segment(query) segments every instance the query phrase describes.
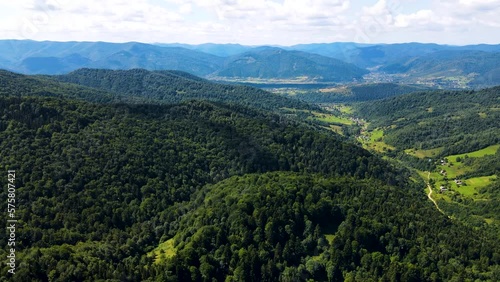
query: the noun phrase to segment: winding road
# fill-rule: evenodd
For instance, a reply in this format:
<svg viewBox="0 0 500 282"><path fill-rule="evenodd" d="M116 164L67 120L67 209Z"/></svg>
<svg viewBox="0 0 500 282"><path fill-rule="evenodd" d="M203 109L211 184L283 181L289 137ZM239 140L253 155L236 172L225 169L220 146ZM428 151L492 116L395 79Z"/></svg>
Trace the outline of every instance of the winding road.
<svg viewBox="0 0 500 282"><path fill-rule="evenodd" d="M427 186L429 190L429 193L427 195L429 199L433 202L436 207L441 213L446 215L443 210L439 207L437 203L432 197L432 192L433 192L432 188L430 184L430 172L428 172L428 177Z"/></svg>

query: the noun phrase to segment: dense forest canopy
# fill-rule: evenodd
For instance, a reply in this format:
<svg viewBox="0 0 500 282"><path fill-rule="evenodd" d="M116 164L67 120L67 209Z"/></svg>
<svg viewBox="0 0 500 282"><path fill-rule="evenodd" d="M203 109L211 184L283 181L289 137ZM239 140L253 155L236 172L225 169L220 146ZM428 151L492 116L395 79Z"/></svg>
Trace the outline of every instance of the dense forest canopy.
<svg viewBox="0 0 500 282"><path fill-rule="evenodd" d="M234 175L272 171L318 172L333 176L347 175L359 178L376 178L387 183L406 183L405 175L359 147L344 143L330 133L313 130L279 117L238 106L217 105L204 102L189 102L167 106L153 105L101 104L51 97L1 97L0 104L2 119L0 124L2 169L16 170L17 196L19 200L18 214L23 228L18 237L19 260L29 262L37 256L47 257L39 263L20 268L16 279L44 279L51 271L61 280L80 280L86 277L105 278L135 277L139 258L145 259L145 252L158 243L161 237L176 230L175 222L180 211L177 204L189 201L191 194L209 183L215 183ZM75 250L82 244L98 244L113 251L103 256L97 253L85 254ZM65 266L74 264L72 256L59 257L60 248L65 248L84 256L83 263L71 271ZM99 272L88 265L95 259L108 270Z"/></svg>
<svg viewBox="0 0 500 282"><path fill-rule="evenodd" d="M121 71L84 69L61 77L33 77L0 72L0 170L16 170L16 213L19 227L16 239L16 275L2 278L17 281L155 281L343 281L494 281L500 278L500 255L497 236L484 230L475 230L439 213L421 191L424 184L403 167L394 165L330 131L306 124L280 112L281 107L304 112L317 107L252 88L214 84L182 72L133 70ZM490 103L498 89L484 90L484 103ZM0 244L7 246L8 230L4 229ZM2 189L0 197L7 198L7 189ZM376 113L366 112L367 117L376 118ZM0 256L6 257L7 249L1 249ZM9 266L4 264L1 269L6 273Z"/></svg>

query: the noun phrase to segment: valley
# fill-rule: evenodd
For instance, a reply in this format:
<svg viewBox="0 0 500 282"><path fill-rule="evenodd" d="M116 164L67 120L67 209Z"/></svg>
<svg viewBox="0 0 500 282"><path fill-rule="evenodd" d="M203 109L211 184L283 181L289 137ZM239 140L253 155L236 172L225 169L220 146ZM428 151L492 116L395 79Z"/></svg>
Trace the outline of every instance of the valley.
<svg viewBox="0 0 500 282"><path fill-rule="evenodd" d="M429 198L435 205L439 211L454 219L475 227L499 229L500 219L495 215L498 205L497 195L500 146L498 120L500 120L495 109L498 103L499 95L498 88L476 93L466 92L418 92L377 101L384 110L390 112L389 116L376 110L369 114L365 109L373 109L374 105L369 106L364 102L357 102L352 95L353 102L346 104L318 104L330 113L324 114L315 119L330 129L349 138L350 142L359 143L362 147L398 164L408 167L416 173L428 185L421 187L426 189ZM444 127L433 120L440 116L460 122L446 123ZM448 100L437 102L433 100L426 101L424 97L432 96L446 95ZM432 136L435 127L442 136L432 137L432 144L425 140ZM482 100L473 100L479 104L470 105L474 95L482 96ZM293 90L289 97L299 97ZM303 92L303 95L318 95L313 93ZM475 130L475 136L469 135L471 130ZM387 106L400 108L393 111ZM473 128L465 126L474 122ZM429 132L424 135L418 135L422 132ZM407 101L411 107L406 108ZM441 140L437 143L434 139Z"/></svg>

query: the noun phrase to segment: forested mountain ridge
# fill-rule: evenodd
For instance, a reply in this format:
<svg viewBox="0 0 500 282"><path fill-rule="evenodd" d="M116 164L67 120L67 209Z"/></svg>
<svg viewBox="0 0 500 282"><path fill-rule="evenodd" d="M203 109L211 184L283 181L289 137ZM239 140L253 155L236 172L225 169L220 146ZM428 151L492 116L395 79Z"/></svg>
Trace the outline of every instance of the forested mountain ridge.
<svg viewBox="0 0 500 282"><path fill-rule="evenodd" d="M316 107L305 103L270 93L256 88L245 86L220 84L209 81L181 71L148 71L143 69L123 70L81 69L65 75L50 77L56 80L72 83L120 94L129 97L140 97L156 103L173 103L195 99L209 100L250 106L261 109L276 110L287 107L301 109L312 109Z"/></svg>
<svg viewBox="0 0 500 282"><path fill-rule="evenodd" d="M41 77L24 75L11 72L10 71L0 70L0 94L6 96L42 96L63 97L73 99L78 99L96 102L105 103L125 101L133 102L132 98L127 98L122 95L105 91L68 83L64 83Z"/></svg>
<svg viewBox="0 0 500 282"><path fill-rule="evenodd" d="M195 45L186 44L178 43L157 43L153 45L169 47L179 47L198 51L222 57L227 57L235 55L245 52L255 48L251 46L246 46L239 44L226 44L206 43Z"/></svg>
<svg viewBox="0 0 500 282"><path fill-rule="evenodd" d="M40 42L28 40L0 40L0 49L6 65L0 65L0 68L28 74L63 74L83 67L121 69L146 68L151 70L168 69L175 69L190 72L197 75L205 75L214 71L223 63L223 58L214 55L178 47L163 47L136 42L120 43L96 42L54 42L48 41Z"/></svg>
<svg viewBox="0 0 500 282"><path fill-rule="evenodd" d="M120 102L129 103L176 103L181 101L198 100L207 100L246 105L256 108L276 111L282 108L317 109L317 107L298 101L270 93L259 89L245 86L217 84L185 72L179 71L150 71L139 69L119 71L95 69L81 69L65 75L57 76L30 76L13 73L8 71L0 70L0 93L17 96L53 96L79 99L96 102L116 103Z"/></svg>
<svg viewBox="0 0 500 282"><path fill-rule="evenodd" d="M364 44L348 42L337 42L335 43L307 44L296 45L288 47L287 49L298 50L335 58L347 62L352 63L360 67L367 68L371 68L379 66L385 66L400 60L415 57L424 56L438 52L442 53L462 51L471 52L479 51L493 53L500 52L500 44L484 44L457 46L455 45L443 45L432 43L419 43L415 42L388 44Z"/></svg>

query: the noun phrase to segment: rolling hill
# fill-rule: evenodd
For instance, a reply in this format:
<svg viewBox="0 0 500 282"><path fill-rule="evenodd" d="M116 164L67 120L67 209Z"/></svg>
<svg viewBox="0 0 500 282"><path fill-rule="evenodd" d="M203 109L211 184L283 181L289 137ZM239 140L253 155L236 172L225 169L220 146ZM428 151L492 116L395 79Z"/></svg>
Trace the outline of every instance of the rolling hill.
<svg viewBox="0 0 500 282"><path fill-rule="evenodd" d="M63 82L55 81L51 79L42 77L24 75L2 70L0 70L0 94L4 96L36 96L55 97L79 100L83 100L91 102L108 103L127 102L131 103L135 100L131 97L126 97L122 95L105 91ZM145 99L137 98L135 101L144 103Z"/></svg>
<svg viewBox="0 0 500 282"><path fill-rule="evenodd" d="M188 203L192 194L206 185L237 175L278 171L314 172L332 176L347 176L359 179L366 177L377 179L388 184L406 183L405 175L382 160L355 145L344 143L335 135L310 129L299 123L281 121L280 116L235 105L194 101L166 105L150 104L98 103L71 99L67 97L42 97L21 81L6 81L19 88L18 95L0 95L0 169L16 171L16 199L22 199L15 212L23 226L16 240L16 258L27 265L18 269L13 280L24 281L50 280L75 281L105 279L143 281L159 276L148 254L159 242L161 238L177 230L175 219L183 213L179 207ZM6 228L0 242L7 245ZM0 193L7 198L5 188ZM5 249L0 254L6 256Z"/></svg>

